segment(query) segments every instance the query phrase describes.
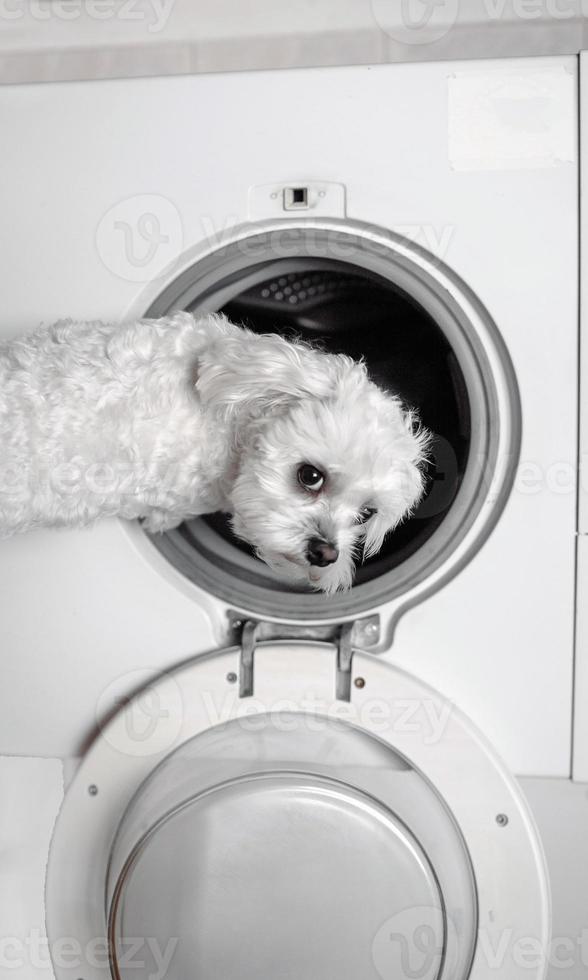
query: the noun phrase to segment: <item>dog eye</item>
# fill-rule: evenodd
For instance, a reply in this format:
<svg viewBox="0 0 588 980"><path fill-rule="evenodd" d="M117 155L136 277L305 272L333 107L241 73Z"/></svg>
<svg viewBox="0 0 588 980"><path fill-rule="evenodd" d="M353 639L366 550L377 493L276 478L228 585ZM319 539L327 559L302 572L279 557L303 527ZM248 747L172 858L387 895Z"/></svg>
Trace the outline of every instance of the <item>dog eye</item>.
<svg viewBox="0 0 588 980"><path fill-rule="evenodd" d="M298 481L303 488L317 493L322 487L325 481L325 477L323 473L311 464L305 463L299 466L297 474Z"/></svg>
<svg viewBox="0 0 588 980"><path fill-rule="evenodd" d="M373 515L377 513L377 508L366 506L359 511L358 520L359 523L366 523Z"/></svg>

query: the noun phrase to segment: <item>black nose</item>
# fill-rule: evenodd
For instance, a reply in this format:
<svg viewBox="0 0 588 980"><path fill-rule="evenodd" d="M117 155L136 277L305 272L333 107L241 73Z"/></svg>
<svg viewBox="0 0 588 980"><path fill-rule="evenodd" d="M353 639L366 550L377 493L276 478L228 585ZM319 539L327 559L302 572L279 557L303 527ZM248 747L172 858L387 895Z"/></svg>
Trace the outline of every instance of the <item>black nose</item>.
<svg viewBox="0 0 588 980"><path fill-rule="evenodd" d="M338 549L330 542L317 538L311 538L308 543L306 556L311 565L323 567L335 563L339 555Z"/></svg>

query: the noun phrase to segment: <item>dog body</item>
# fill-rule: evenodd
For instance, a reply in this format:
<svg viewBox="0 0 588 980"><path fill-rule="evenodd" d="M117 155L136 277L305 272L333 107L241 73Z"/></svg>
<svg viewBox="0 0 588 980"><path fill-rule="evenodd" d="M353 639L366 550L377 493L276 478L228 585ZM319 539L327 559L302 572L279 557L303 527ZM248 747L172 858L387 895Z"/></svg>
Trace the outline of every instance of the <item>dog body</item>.
<svg viewBox="0 0 588 980"><path fill-rule="evenodd" d="M199 514L221 511L231 514L234 529L272 568L327 592L350 586L357 550L378 551L386 533L410 511L422 493L421 465L428 439L398 400L370 383L364 366L342 355L330 355L273 335L256 335L215 314L196 319L189 313L178 313L160 320L143 320L123 325L64 322L0 345L0 535L37 527L87 525L102 517L143 518L148 531L163 531Z"/></svg>

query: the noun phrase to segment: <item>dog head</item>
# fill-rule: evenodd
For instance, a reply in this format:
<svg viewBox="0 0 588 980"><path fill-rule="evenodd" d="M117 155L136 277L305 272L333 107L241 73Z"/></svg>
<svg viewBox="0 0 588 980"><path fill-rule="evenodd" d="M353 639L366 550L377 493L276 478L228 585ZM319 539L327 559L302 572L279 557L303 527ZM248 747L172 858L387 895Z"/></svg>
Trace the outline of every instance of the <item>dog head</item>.
<svg viewBox="0 0 588 980"><path fill-rule="evenodd" d="M255 335L245 330L225 338L200 376L197 386L202 399L215 407L230 424L235 456L229 496L234 532L254 547L259 557L283 576L308 583L312 588L329 593L351 587L356 560L378 553L387 534L412 511L423 491L422 465L425 458L428 435L397 397L386 393L370 381L364 365L344 355L330 355L274 335Z"/></svg>

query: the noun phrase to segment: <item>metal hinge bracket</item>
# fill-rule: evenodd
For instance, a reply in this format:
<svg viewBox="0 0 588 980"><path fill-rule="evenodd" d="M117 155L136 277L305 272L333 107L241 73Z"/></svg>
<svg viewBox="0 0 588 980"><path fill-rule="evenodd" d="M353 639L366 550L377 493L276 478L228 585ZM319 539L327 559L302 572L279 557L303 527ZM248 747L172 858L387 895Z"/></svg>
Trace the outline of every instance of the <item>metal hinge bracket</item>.
<svg viewBox="0 0 588 980"><path fill-rule="evenodd" d="M356 620L324 625L320 624L304 625L275 623L262 620L244 619L237 613L230 612L229 621L233 642L240 644L239 696L243 698L252 696L254 692L254 665L256 644L263 641L292 639L331 642L336 646L336 696L338 700L350 701L351 696L351 674L353 653L355 649L368 649L378 644L380 637L380 622L378 614Z"/></svg>

